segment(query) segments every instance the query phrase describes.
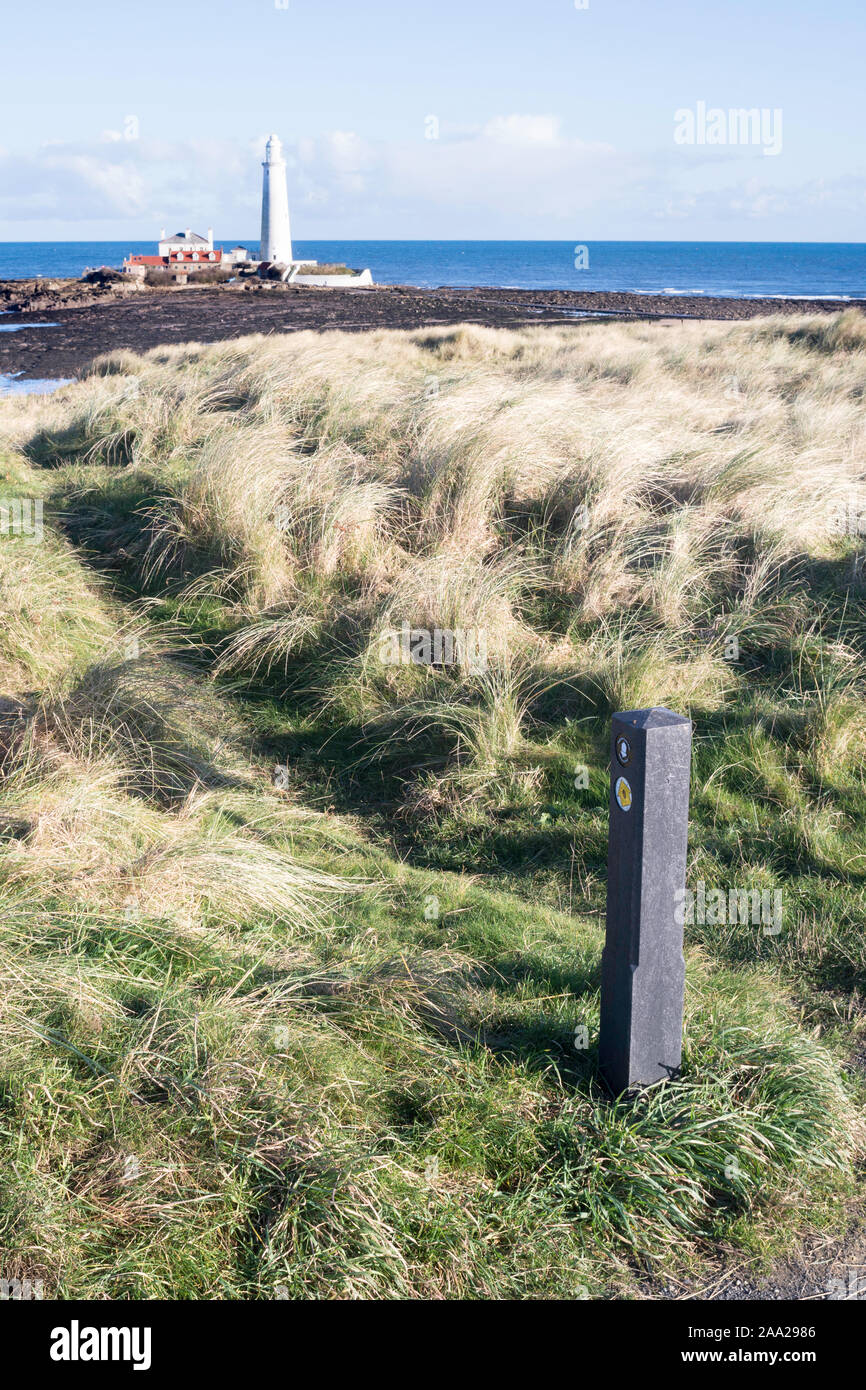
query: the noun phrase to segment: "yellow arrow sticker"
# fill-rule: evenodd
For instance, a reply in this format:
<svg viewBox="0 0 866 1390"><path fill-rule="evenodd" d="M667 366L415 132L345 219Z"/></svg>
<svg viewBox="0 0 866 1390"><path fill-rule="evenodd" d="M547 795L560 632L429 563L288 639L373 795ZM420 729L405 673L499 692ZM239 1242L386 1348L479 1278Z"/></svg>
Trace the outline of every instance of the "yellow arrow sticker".
<svg viewBox="0 0 866 1390"><path fill-rule="evenodd" d="M629 782L623 777L619 777L616 782L615 787L615 795L617 803L622 810L627 811L631 808L632 802L632 791Z"/></svg>

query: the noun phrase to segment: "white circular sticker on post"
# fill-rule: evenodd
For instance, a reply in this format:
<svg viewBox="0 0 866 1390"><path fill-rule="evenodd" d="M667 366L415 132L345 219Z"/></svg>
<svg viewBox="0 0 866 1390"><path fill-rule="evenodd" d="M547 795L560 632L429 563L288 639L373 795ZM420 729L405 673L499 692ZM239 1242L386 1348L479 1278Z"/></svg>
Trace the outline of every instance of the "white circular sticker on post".
<svg viewBox="0 0 866 1390"><path fill-rule="evenodd" d="M619 736L616 742L616 755L621 765L627 766L631 758L631 746L628 739L624 736Z"/></svg>
<svg viewBox="0 0 866 1390"><path fill-rule="evenodd" d="M622 810L626 811L630 810L632 803L632 791L629 783L626 778L621 776L617 780L615 784L615 795L617 803Z"/></svg>

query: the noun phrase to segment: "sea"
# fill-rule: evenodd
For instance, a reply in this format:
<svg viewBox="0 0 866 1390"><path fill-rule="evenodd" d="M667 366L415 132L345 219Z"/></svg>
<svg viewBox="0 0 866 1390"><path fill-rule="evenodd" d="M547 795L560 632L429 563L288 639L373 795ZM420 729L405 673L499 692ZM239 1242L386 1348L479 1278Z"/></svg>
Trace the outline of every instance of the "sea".
<svg viewBox="0 0 866 1390"><path fill-rule="evenodd" d="M842 300L866 297L866 244L859 243L598 241L579 245L560 241L340 241L295 241L294 254L324 262L340 262L359 269L369 267L376 282L433 288L442 286L611 291L694 296L749 297L818 297ZM77 276L90 267L119 266L128 253L155 253L155 242L0 242L0 279ZM257 257L258 241L228 236L215 244L228 248L240 243Z"/></svg>

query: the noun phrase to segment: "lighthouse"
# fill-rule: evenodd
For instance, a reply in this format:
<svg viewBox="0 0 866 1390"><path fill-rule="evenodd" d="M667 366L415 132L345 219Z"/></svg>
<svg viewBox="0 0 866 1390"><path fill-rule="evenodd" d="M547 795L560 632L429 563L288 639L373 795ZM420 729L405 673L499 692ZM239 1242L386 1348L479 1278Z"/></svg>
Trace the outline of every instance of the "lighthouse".
<svg viewBox="0 0 866 1390"><path fill-rule="evenodd" d="M276 134L271 134L268 140L263 168L262 213L260 259L265 262L291 264L293 260L289 215L285 161L282 155L281 142Z"/></svg>

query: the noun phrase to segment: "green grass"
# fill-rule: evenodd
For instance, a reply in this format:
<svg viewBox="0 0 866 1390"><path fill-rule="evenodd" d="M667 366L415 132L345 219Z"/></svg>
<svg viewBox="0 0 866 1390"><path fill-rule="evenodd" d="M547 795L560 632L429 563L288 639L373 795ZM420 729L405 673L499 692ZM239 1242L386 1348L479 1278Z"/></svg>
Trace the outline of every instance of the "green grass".
<svg viewBox="0 0 866 1390"><path fill-rule="evenodd" d="M561 1298L641 1296L645 1274L698 1267L721 1249L765 1261L809 1229L839 1227L860 1199L866 849L860 539L837 539L805 515L778 460L784 445L826 499L857 489L863 335L852 317L663 331L614 325L514 334L477 331L259 340L114 357L52 400L2 403L2 495L44 499L45 540L0 536L0 1153L0 1272L44 1281L46 1296L145 1298ZM612 709L664 700L695 719L688 885L782 891L783 929L709 920L686 925L686 1032L682 1079L612 1102L597 1079L596 1051L606 875L609 717ZM382 630L402 623L484 629L488 668L392 666L377 660ZM724 395L733 363L746 401Z"/></svg>
<svg viewBox="0 0 866 1390"><path fill-rule="evenodd" d="M321 275L351 275L359 273L343 263L319 263L314 265L309 264L301 266L300 274Z"/></svg>

